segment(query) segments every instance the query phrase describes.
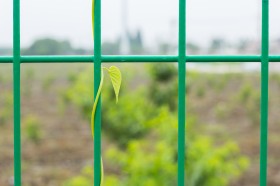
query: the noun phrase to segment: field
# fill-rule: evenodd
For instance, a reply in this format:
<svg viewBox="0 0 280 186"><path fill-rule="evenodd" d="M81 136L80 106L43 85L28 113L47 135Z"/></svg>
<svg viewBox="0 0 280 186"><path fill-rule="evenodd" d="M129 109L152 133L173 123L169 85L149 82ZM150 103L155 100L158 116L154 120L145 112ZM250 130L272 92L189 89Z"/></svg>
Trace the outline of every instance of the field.
<svg viewBox="0 0 280 186"><path fill-rule="evenodd" d="M89 119L84 117L81 109L71 102L66 105L63 101L63 96L73 85L77 76L86 70L93 67L89 64L57 64L53 65L47 64L23 64L21 78L22 134L22 172L23 186L48 186L63 185L66 181L79 174L86 165L92 165L93 146L89 124ZM187 70L187 114L196 116L198 125L194 128L201 135L208 135L212 137L216 147L228 140L232 140L238 144L242 155L247 156L250 161L249 165L239 178L231 181L230 186L257 186L259 179L259 115L260 77L258 72L230 73L201 73ZM13 169L13 137L12 102L12 66L1 64L0 73L0 186L9 186L12 181ZM280 123L278 118L280 109L280 75L271 73L269 88L269 137L268 186L275 186L280 185L280 164L279 160L280 148ZM135 65L121 65L123 77L131 79L128 90L133 90L139 87L147 89L145 85L150 82L148 71L144 64ZM110 162L105 155L105 179L107 174L121 175L120 170L106 163ZM112 146L112 140L105 134L102 143L104 152ZM153 139L153 133L145 138ZM88 95L90 100L93 95Z"/></svg>

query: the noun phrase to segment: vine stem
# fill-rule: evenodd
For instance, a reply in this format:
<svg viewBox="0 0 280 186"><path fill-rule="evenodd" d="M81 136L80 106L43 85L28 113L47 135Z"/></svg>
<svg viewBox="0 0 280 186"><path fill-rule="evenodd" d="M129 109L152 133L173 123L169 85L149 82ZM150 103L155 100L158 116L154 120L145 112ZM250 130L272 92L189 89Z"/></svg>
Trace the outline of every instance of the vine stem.
<svg viewBox="0 0 280 186"><path fill-rule="evenodd" d="M109 70L109 69L105 67L102 67L101 74L101 78L98 90L96 97L94 101L94 104L92 109L91 120L91 125L92 137L94 141L94 122L96 110L100 97L102 88L103 86L104 74L103 70L106 69L108 72ZM103 160L101 155L101 181L100 185L104 184L103 183L104 177L104 175Z"/></svg>

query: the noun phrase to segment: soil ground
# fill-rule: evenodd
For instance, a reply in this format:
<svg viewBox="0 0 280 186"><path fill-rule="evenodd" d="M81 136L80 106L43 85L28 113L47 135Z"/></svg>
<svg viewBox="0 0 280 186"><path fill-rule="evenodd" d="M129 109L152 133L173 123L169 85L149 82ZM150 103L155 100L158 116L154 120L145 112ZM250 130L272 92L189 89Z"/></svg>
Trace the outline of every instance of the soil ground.
<svg viewBox="0 0 280 186"><path fill-rule="evenodd" d="M92 155L93 151L91 135L88 122L84 120L78 110L73 105L65 108L61 105L60 93L70 85L69 74L74 74L79 72L85 68L91 68L90 65L73 64L69 65L65 69L65 64L49 65L36 65L24 64L22 72L21 92L22 98L21 102L22 110L22 121L30 115L38 117L42 133L42 138L38 143L34 143L27 139L24 126L22 126L22 172L23 186L52 186L61 185L63 181L77 175L86 164L92 163ZM222 143L224 139L231 139L235 141L239 144L241 152L249 157L251 162L248 169L239 180L233 181L232 186L254 186L258 185L259 179L259 137L260 132L258 120L259 113L258 109L254 110L250 113L245 109L246 105L241 102L236 98L245 83L249 82L258 91L260 84L260 79L258 75L254 73L243 75L238 74L228 77L223 74L212 75L211 78L200 74L191 88L187 98L187 107L189 112L196 113L200 122L207 127L203 132L215 136L218 143ZM279 94L280 88L280 75L273 75L270 82L269 139L268 180L268 186L280 186L280 162L279 158L280 152L280 122L279 118L280 104L280 98ZM0 186L10 186L9 182L11 182L13 173L13 129L12 112L5 122L0 123ZM11 97L12 88L11 65L1 65L0 72L0 97ZM48 79L53 79L48 87L46 86ZM0 112L5 106L2 102L0 104ZM107 142L106 141L103 144L105 149ZM209 85L211 79L213 85Z"/></svg>

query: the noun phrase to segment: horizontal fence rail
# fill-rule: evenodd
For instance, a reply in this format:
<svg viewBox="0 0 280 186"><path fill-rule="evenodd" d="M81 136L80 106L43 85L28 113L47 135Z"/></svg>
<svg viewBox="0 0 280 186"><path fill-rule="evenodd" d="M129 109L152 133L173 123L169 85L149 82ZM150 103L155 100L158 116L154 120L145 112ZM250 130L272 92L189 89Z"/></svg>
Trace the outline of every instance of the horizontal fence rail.
<svg viewBox="0 0 280 186"><path fill-rule="evenodd" d="M75 55L71 56L71 55L67 56L59 55L36 55L32 56L20 56L20 63L92 63L94 60L94 55ZM106 55L101 57L101 61L107 63L113 62L126 63L139 63L144 62L142 63L151 62L178 62L179 59L178 56L170 55L144 55L146 56L140 55L127 55L123 56L119 55ZM190 55L185 57L186 62L196 63L209 62L231 62L235 63L242 62L261 62L262 57L260 56L249 55L239 56L229 56L207 55ZM0 56L0 63L13 63L13 56ZM273 55L268 57L269 62L280 62L280 55Z"/></svg>

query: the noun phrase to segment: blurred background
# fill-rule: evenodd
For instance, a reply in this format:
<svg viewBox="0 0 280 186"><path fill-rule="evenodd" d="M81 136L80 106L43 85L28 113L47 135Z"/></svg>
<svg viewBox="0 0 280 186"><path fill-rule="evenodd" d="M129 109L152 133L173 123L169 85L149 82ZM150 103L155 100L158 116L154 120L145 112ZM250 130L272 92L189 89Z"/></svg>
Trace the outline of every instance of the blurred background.
<svg viewBox="0 0 280 186"><path fill-rule="evenodd" d="M187 107L186 134L186 186L258 186L259 179L260 63L187 63L186 90ZM178 89L177 68L176 64L158 63L143 63L131 64L107 63L103 66L117 65L122 72L123 80L119 102L115 104L114 95L109 79L105 79L104 91L102 95L102 150L105 172L104 186L166 186L177 185L177 93ZM23 186L91 186L93 181L93 147L90 129L90 115L93 102L93 64L71 63L73 64L22 64L21 82L22 130L22 176ZM178 2L171 0L102 0L102 55L176 55L178 51ZM187 0L187 53L191 55L260 55L261 31L261 1L253 0ZM21 2L21 55L93 55L93 41L91 27L91 0L26 0ZM13 129L12 64L0 64L0 186L13 186ZM280 124L278 117L280 102L279 96L280 86L280 65L270 63L269 102L269 140L268 185L275 186L280 185L279 138ZM0 0L0 56L12 55L12 1ZM279 0L270 0L270 55L280 55L280 49Z"/></svg>

